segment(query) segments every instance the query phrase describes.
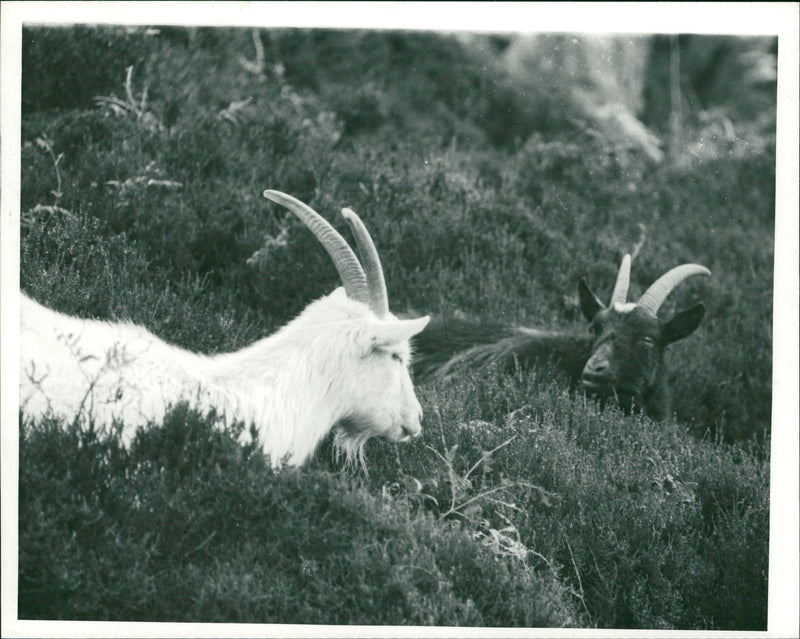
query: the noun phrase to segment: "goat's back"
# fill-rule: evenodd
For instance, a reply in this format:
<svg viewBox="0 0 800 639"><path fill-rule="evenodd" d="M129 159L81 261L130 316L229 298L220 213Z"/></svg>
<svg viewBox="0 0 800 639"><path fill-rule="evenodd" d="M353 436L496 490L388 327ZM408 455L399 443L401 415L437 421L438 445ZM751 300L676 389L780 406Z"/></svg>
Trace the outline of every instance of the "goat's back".
<svg viewBox="0 0 800 639"><path fill-rule="evenodd" d="M162 418L167 405L198 390L202 379L203 357L167 344L143 328L129 323L115 323L71 317L49 309L23 295L21 299L20 366L20 408L28 417L40 417L48 413L71 420L80 414L107 425L118 418L128 426L142 425L150 419Z"/></svg>
<svg viewBox="0 0 800 639"><path fill-rule="evenodd" d="M498 322L473 320L450 316L451 317L434 317L423 332L415 337L413 367L416 376L423 380L432 376L456 354L481 344L493 343L514 334L514 328Z"/></svg>
<svg viewBox="0 0 800 639"><path fill-rule="evenodd" d="M565 375L573 384L579 379L583 367L591 352L592 339L589 335L558 331L550 331L511 326L494 321L482 322L457 318L437 318L432 320L427 329L417 337L415 344L417 353L414 362L415 373L423 381L435 377L448 377L457 371L465 368L478 370L493 366L501 370L511 370L518 365L524 369L549 367Z"/></svg>

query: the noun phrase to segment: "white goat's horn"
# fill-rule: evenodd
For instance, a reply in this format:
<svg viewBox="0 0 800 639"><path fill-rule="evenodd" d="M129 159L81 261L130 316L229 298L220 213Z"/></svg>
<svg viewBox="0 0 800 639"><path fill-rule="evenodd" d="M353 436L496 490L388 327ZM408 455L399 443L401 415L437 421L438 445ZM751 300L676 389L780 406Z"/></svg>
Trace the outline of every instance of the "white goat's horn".
<svg viewBox="0 0 800 639"><path fill-rule="evenodd" d="M264 197L285 207L295 214L311 231L329 254L337 270L348 297L352 299L366 304L370 303L369 289L364 271L355 254L342 236L322 217L307 205L288 195L274 190L264 190Z"/></svg>
<svg viewBox="0 0 800 639"><path fill-rule="evenodd" d="M344 208L341 213L350 226L354 234L365 273L369 292L369 306L378 317L386 317L389 312L388 298L384 275L378 253L371 237L362 220L352 209Z"/></svg>
<svg viewBox="0 0 800 639"><path fill-rule="evenodd" d="M617 303L623 304L627 301L627 297L630 281L631 258L630 254L626 254L622 260L609 306L612 307Z"/></svg>
<svg viewBox="0 0 800 639"><path fill-rule="evenodd" d="M663 275L654 282L641 297L636 305L656 315L661 305L674 288L690 276L699 275L711 276L711 272L706 267L695 264L683 264L672 269Z"/></svg>

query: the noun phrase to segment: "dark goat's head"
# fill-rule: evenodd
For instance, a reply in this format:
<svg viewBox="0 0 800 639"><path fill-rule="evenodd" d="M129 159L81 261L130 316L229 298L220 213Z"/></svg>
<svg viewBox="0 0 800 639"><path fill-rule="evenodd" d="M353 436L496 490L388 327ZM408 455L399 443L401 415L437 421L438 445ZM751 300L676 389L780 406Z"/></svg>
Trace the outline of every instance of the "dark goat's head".
<svg viewBox="0 0 800 639"><path fill-rule="evenodd" d="M627 254L623 259L609 307L602 304L583 279L579 282L580 309L590 322L593 335L592 354L584 367L581 377L581 384L584 390L602 398L615 397L622 408L628 410L635 404L653 417L659 419L665 418L668 410L663 364L664 351L669 344L688 336L698 327L704 316L705 310L703 303L699 303L664 322L657 317L658 309L672 290L688 277L696 275L710 275L710 271L701 265L686 264L673 268L651 285L637 303L627 303L631 258Z"/></svg>

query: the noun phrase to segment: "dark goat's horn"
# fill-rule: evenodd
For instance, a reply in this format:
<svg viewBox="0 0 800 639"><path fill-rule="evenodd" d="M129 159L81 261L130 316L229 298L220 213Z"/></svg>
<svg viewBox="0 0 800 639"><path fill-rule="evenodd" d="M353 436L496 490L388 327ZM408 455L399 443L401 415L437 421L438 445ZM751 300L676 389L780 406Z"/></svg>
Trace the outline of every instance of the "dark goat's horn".
<svg viewBox="0 0 800 639"><path fill-rule="evenodd" d="M315 236L329 254L337 270L348 297L352 299L370 305L370 295L366 277L363 269L355 254L342 236L322 217L307 205L288 195L278 191L265 190L263 196L285 207L295 214Z"/></svg>
<svg viewBox="0 0 800 639"><path fill-rule="evenodd" d="M378 317L385 317L389 314L388 298L384 275L379 257L373 241L363 222L352 209L344 208L342 214L350 226L354 234L364 269L369 293L369 306Z"/></svg>
<svg viewBox="0 0 800 639"><path fill-rule="evenodd" d="M638 301L637 306L646 310L655 315L666 298L679 284L689 277L696 275L700 275L711 276L710 270L705 267L695 264L683 264L672 269L656 280L647 290Z"/></svg>
<svg viewBox="0 0 800 639"><path fill-rule="evenodd" d="M630 280L631 258L630 254L626 254L623 258L612 295L609 307L613 307L617 303L623 304L627 301L627 297Z"/></svg>

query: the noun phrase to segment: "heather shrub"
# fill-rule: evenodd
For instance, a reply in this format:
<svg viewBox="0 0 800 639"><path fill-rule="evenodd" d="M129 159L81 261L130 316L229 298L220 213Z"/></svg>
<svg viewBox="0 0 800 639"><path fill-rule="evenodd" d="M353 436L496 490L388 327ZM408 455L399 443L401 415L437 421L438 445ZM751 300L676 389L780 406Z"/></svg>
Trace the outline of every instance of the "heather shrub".
<svg viewBox="0 0 800 639"><path fill-rule="evenodd" d="M285 471L275 475L254 446L240 447L234 439L242 425L220 429L213 414L205 417L178 406L161 424L140 432L128 452L120 447L114 433L47 422L22 425L21 446L20 536L27 542L20 548L20 618L173 621L238 621L277 623L548 626L574 625L580 617L569 594L549 572L536 570L515 559L496 556L458 525L442 525L426 514L415 515L389 497L375 497L351 479L322 472Z"/></svg>
<svg viewBox="0 0 800 639"><path fill-rule="evenodd" d="M768 564L769 466L757 446L693 441L685 427L673 422L658 425L643 417L625 416L567 396L563 386L543 378L475 376L455 384L422 389L424 405L435 407L422 441L398 450L382 442L370 443L370 485L404 495L415 508L469 524L481 536L507 551L527 556L534 566L554 568L580 597L591 618L601 627L671 628L708 627L758 628L765 620ZM732 601L739 598L748 604L733 606Z"/></svg>
<svg viewBox="0 0 800 639"><path fill-rule="evenodd" d="M48 109L63 108L77 109L91 107L94 96L113 88L121 87L127 66L137 63L147 56L152 39L144 29L128 29L121 27L104 27L99 29L88 25L76 25L68 28L58 27L27 27L22 30L22 54L25 61L25 72L22 79L22 109L25 114Z"/></svg>

